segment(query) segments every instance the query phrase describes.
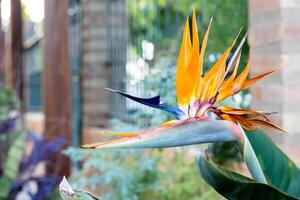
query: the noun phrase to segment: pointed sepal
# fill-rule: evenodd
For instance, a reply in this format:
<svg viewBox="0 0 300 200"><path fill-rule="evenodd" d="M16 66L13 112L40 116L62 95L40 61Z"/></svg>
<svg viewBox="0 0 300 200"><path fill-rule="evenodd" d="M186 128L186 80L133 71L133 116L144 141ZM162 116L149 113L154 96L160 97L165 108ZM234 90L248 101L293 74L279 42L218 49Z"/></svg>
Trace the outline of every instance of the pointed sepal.
<svg viewBox="0 0 300 200"><path fill-rule="evenodd" d="M157 128L141 132L135 136L125 137L110 141L97 143L89 144L82 145L83 148L164 148L198 144L207 143L233 141L241 139L242 135L239 127L234 123L230 121L222 120L213 120L206 118L193 118L184 120L167 125Z"/></svg>

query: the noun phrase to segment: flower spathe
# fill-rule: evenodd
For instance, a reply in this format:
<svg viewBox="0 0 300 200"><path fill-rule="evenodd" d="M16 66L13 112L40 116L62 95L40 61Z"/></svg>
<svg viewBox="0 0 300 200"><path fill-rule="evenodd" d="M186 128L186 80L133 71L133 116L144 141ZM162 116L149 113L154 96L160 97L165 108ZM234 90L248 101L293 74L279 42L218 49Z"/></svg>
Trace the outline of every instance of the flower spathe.
<svg viewBox="0 0 300 200"><path fill-rule="evenodd" d="M208 113L212 112L231 126L233 135L240 137L236 128L233 124L239 125L246 130L254 130L261 125L278 129L282 131L279 127L270 122L268 115L273 113L260 112L248 109L240 109L231 107L219 106L214 105L229 97L249 87L256 82L274 73L274 71L267 72L258 76L248 79L251 61L250 59L240 74L237 74L241 55L241 49L246 39L245 35L238 46L229 58L231 50L235 46L236 38L230 47L228 47L207 73L204 73L203 64L205 51L207 44L212 20L211 19L201 45L200 49L196 16L195 12L193 12L192 21L192 27L190 31L188 18L186 22L183 33L180 52L178 58L176 76L177 107L169 107L160 102L160 96L149 98L140 98L115 90L110 90L145 105L168 112L174 115L177 120L164 123L162 127L148 131L146 131L136 134L123 134L128 137L112 141L92 144L83 145L83 147L90 148L106 147L112 145L117 146L118 142L141 140L148 138L155 137L159 134L169 133L169 129L175 130L192 121L196 122L190 119L197 119L196 123L207 123L206 132L215 131L216 135L220 134L219 137L227 141L228 137L222 134L213 128L214 120L207 121ZM203 134L199 130L197 134ZM170 147L174 145L168 143ZM202 139L198 141L201 143Z"/></svg>

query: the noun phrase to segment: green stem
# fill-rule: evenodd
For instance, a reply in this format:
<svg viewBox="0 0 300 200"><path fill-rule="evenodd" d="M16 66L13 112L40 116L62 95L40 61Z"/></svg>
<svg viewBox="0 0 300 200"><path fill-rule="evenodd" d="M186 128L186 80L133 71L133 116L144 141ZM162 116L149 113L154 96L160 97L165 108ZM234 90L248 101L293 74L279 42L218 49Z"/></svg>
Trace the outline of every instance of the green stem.
<svg viewBox="0 0 300 200"><path fill-rule="evenodd" d="M244 137L244 147L243 149L244 159L249 170L254 180L260 183L268 184L267 183L267 182L263 172L256 155L253 149L251 144L248 139L247 136L243 130L241 126L240 127Z"/></svg>

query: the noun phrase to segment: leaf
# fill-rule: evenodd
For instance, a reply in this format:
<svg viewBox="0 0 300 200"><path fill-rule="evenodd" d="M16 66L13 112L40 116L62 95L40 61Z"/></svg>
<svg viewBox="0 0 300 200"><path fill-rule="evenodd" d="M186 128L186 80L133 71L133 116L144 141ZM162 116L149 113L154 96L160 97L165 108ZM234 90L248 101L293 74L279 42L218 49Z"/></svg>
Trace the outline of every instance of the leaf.
<svg viewBox="0 0 300 200"><path fill-rule="evenodd" d="M106 90L119 94L128 98L139 103L158 109L163 110L172 114L178 119L180 119L185 115L183 111L176 107L173 107L167 106L160 102L160 96L157 96L149 98L142 98L136 97L120 91L111 89L109 88L105 88Z"/></svg>
<svg viewBox="0 0 300 200"><path fill-rule="evenodd" d="M7 197L11 187L11 185L13 181L16 177L19 169L19 167L24 151L25 142L25 138L26 134L25 133L20 131L17 131L13 133L15 137L14 141L9 149L6 160L5 161L4 167L4 171L1 177L0 178L0 186L1 184L0 191L0 199L5 198Z"/></svg>
<svg viewBox="0 0 300 200"><path fill-rule="evenodd" d="M4 121L3 120L0 124L0 135L5 133L9 132L14 129L14 128L16 124L17 118L16 116L14 117L10 117Z"/></svg>
<svg viewBox="0 0 300 200"><path fill-rule="evenodd" d="M99 200L99 199L87 192L82 191L78 190L73 190L71 186L65 177L64 176L59 186L59 191L62 199L65 200Z"/></svg>
<svg viewBox="0 0 300 200"><path fill-rule="evenodd" d="M52 140L48 142L47 142L45 138L39 136L38 134L34 133L29 133L27 137L28 141L32 142L33 148L31 154L23 159L22 168L26 169L37 165L40 161L45 161L49 162L50 160L49 158L54 154L59 152L63 147L63 146L66 142L66 136L64 135L59 136Z"/></svg>
<svg viewBox="0 0 300 200"><path fill-rule="evenodd" d="M271 199L278 200L278 199L283 200L293 200L297 198L292 197L285 193L280 191L274 187L266 184L256 182L246 177L231 171L223 168L215 164L210 160L209 160L203 156L200 156L198 163L201 175L207 183L208 183L219 193L225 197L232 200L241 200L239 199L247 200L258 199L267 200Z"/></svg>
<svg viewBox="0 0 300 200"><path fill-rule="evenodd" d="M268 136L261 131L255 131L251 132L246 132L246 133L262 167L262 169L269 184L299 199L300 197L300 171L296 164L287 157L271 140Z"/></svg>
<svg viewBox="0 0 300 200"><path fill-rule="evenodd" d="M213 120L206 118L192 118L190 119L184 120L177 122L168 125L142 132L135 136L125 137L107 142L103 142L83 145L82 147L87 148L163 148L197 144L206 143L218 142L231 141L242 139L243 137L239 127L234 123L230 121L222 120Z"/></svg>
<svg viewBox="0 0 300 200"><path fill-rule="evenodd" d="M260 183L264 183L267 184L267 182L260 165L256 155L251 144L250 143L246 134L242 131L243 133L244 139L244 146L243 151L244 159L249 170L251 174L254 179L255 180ZM240 125L241 129L242 130L243 130L242 127Z"/></svg>

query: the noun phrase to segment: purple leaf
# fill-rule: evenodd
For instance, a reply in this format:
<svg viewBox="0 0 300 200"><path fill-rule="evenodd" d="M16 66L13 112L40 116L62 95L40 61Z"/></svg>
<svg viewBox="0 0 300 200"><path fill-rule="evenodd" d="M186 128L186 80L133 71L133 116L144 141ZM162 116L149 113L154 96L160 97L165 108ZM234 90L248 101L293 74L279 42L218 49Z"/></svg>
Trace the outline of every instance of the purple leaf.
<svg viewBox="0 0 300 200"><path fill-rule="evenodd" d="M14 129L15 125L16 125L17 117L12 117L5 120L6 121L1 122L0 127L0 134L3 134L10 131Z"/></svg>

